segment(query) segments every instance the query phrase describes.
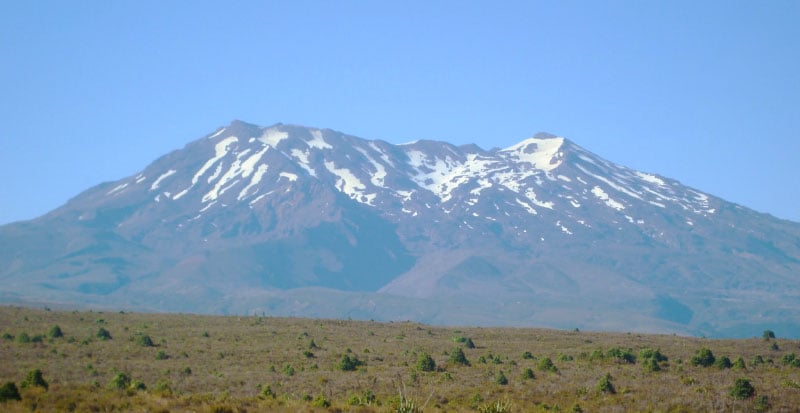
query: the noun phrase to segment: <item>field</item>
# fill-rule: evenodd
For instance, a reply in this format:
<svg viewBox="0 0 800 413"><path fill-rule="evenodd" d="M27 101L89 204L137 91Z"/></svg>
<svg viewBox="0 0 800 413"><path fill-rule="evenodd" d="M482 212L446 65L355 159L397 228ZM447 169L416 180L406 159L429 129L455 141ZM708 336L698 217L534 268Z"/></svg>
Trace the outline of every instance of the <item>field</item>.
<svg viewBox="0 0 800 413"><path fill-rule="evenodd" d="M390 323L239 316L213 316L84 311L56 311L15 307L0 307L0 396L1 411L85 411L198 412L317 411L365 412L462 411L500 412L581 411L587 412L800 411L800 361L793 356L800 351L799 341L760 337L740 340L717 340L664 335L503 328L437 327L407 322ZM13 382L21 400L13 398L8 382Z"/></svg>

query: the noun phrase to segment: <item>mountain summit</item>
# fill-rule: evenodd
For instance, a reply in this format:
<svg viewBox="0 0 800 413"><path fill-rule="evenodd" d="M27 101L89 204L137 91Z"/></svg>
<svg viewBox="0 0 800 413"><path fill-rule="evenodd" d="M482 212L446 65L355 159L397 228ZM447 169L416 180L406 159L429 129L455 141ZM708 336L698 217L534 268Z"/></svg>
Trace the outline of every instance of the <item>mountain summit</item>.
<svg viewBox="0 0 800 413"><path fill-rule="evenodd" d="M455 146L446 142L418 141L397 146L380 140L365 140L331 130L280 124L264 127L237 121L160 158L135 175L91 188L43 217L0 227L0 298L5 302L82 304L152 310L368 318L450 324L522 325L715 335L757 335L766 328L796 332L800 326L800 225L753 211L680 184L675 180L614 164L561 137L542 133L504 149L485 150L474 145Z"/></svg>

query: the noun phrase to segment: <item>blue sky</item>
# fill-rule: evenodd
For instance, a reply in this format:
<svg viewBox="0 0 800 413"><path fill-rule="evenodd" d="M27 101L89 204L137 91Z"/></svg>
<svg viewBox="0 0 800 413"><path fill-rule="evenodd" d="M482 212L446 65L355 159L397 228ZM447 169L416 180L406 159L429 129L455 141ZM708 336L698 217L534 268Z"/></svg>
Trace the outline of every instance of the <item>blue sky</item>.
<svg viewBox="0 0 800 413"><path fill-rule="evenodd" d="M88 187L134 174L154 159L237 119L267 126L279 122L330 128L365 138L400 143L422 138L503 148L541 131L561 135L614 162L673 178L703 191L779 217L800 221L800 24L800 1L525 1L521 2L405 1L294 1L278 2L128 1L75 1L0 2L0 214L0 223L33 218L55 208Z"/></svg>

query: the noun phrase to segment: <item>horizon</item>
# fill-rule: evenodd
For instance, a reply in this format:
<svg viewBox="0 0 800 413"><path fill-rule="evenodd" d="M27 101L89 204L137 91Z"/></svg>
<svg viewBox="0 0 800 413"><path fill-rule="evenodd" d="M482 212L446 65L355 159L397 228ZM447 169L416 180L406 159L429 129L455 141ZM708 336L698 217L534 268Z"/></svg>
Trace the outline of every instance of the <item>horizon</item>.
<svg viewBox="0 0 800 413"><path fill-rule="evenodd" d="M0 225L40 217L92 186L135 174L157 158L211 132L236 118L264 126L280 122L329 129L371 140L381 139L394 144L423 139L505 148L542 131L560 136L616 164L670 178L709 194L782 219L800 222L800 193L793 189L800 167L795 158L800 149L800 76L800 50L793 40L800 37L800 4L788 1L765 4L726 2L650 4L622 1L599 4L587 2L437 3L331 3L306 1L278 4L246 2L222 6L212 2L175 3L86 1L78 5L47 2L0 4L0 50L10 61L0 69L4 91L0 100L0 173L4 178Z"/></svg>

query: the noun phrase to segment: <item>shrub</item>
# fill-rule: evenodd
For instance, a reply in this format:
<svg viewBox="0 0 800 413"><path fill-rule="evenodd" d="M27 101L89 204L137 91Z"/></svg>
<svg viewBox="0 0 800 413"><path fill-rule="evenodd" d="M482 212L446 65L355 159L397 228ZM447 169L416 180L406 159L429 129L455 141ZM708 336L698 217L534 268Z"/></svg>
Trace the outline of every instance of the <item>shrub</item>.
<svg viewBox="0 0 800 413"><path fill-rule="evenodd" d="M760 365L765 363L763 357L760 355L756 355L753 360L752 363L755 367L755 365Z"/></svg>
<svg viewBox="0 0 800 413"><path fill-rule="evenodd" d="M769 410L771 406L769 402L768 396L764 395L763 395L756 397L754 404L755 410L757 412L763 412Z"/></svg>
<svg viewBox="0 0 800 413"><path fill-rule="evenodd" d="M765 330L763 333L762 337L766 340L775 339L776 337L774 331L770 330Z"/></svg>
<svg viewBox="0 0 800 413"><path fill-rule="evenodd" d="M784 365L791 365L793 361L797 360L796 359L796 355L793 353L789 353L791 354L785 354L781 359L781 363Z"/></svg>
<svg viewBox="0 0 800 413"><path fill-rule="evenodd" d="M495 377L495 383L499 384L500 385L506 385L508 384L508 380L506 376L504 374L502 370L501 369Z"/></svg>
<svg viewBox="0 0 800 413"><path fill-rule="evenodd" d="M658 362L653 358L646 358L643 363L644 369L645 371L652 372L656 372L661 371L661 368Z"/></svg>
<svg viewBox="0 0 800 413"><path fill-rule="evenodd" d="M260 393L260 397L266 399L266 398L270 398L272 399L276 398L276 394L271 389L270 385L265 385L264 387L263 385Z"/></svg>
<svg viewBox="0 0 800 413"><path fill-rule="evenodd" d="M534 379L535 377L534 373L533 373L532 369L528 368L527 368L523 371L522 378L525 379Z"/></svg>
<svg viewBox="0 0 800 413"><path fill-rule="evenodd" d="M742 400L752 397L755 393L755 390L748 379L744 378L736 378L734 385L730 392L731 397Z"/></svg>
<svg viewBox="0 0 800 413"><path fill-rule="evenodd" d="M720 369L728 369L732 367L732 364L730 360L727 356L723 356L719 358L714 362L714 365Z"/></svg>
<svg viewBox="0 0 800 413"><path fill-rule="evenodd" d="M512 411L510 401L506 401L502 402L498 401L493 404L490 404L479 407L478 410L481 413L507 413Z"/></svg>
<svg viewBox="0 0 800 413"><path fill-rule="evenodd" d="M470 366L470 363L466 357L461 347L457 347L450 353L449 360L450 364L457 364L466 366Z"/></svg>
<svg viewBox="0 0 800 413"><path fill-rule="evenodd" d="M102 340L108 340L112 339L112 337L109 331L102 327L100 327L96 333L96 337Z"/></svg>
<svg viewBox="0 0 800 413"><path fill-rule="evenodd" d="M119 372L109 381L107 386L109 389L113 389L124 390L130 386L131 380L129 376L123 372Z"/></svg>
<svg viewBox="0 0 800 413"><path fill-rule="evenodd" d="M158 360L165 360L169 358L165 351L158 351L155 357L157 361Z"/></svg>
<svg viewBox="0 0 800 413"><path fill-rule="evenodd" d="M702 348L698 350L691 360L691 364L694 366L699 366L708 367L714 364L716 359L711 350L707 348Z"/></svg>
<svg viewBox="0 0 800 413"><path fill-rule="evenodd" d="M538 363L537 364L537 368L542 371L547 371L556 372L558 371L557 367L553 364L552 360L548 357L543 357L545 358L540 359Z"/></svg>
<svg viewBox="0 0 800 413"><path fill-rule="evenodd" d="M28 372L25 379L21 383L21 387L24 388L36 386L37 387L43 387L46 391L49 387L49 385L43 377L42 370L36 369Z"/></svg>
<svg viewBox="0 0 800 413"><path fill-rule="evenodd" d="M138 380L132 380L130 384L129 389L136 391L142 391L146 390L146 386L142 381Z"/></svg>
<svg viewBox="0 0 800 413"><path fill-rule="evenodd" d="M596 389L599 393L616 394L616 391L611 381L612 379L611 375L607 373L607 374L602 377L598 382L596 386Z"/></svg>
<svg viewBox="0 0 800 413"><path fill-rule="evenodd" d="M150 336L145 334L139 333L137 333L134 338L134 341L139 345L143 347L151 347L155 346L155 345Z"/></svg>
<svg viewBox="0 0 800 413"><path fill-rule="evenodd" d="M63 333L59 325L55 325L50 328L48 332L48 336L51 338L58 338L63 337Z"/></svg>
<svg viewBox="0 0 800 413"><path fill-rule="evenodd" d="M418 358L416 366L420 371L429 372L434 371L436 367L435 361L433 359L430 355L426 353L422 353Z"/></svg>
<svg viewBox="0 0 800 413"><path fill-rule="evenodd" d="M561 353L561 354L558 355L558 360L564 362L571 361L575 360L573 356Z"/></svg>
<svg viewBox="0 0 800 413"><path fill-rule="evenodd" d="M16 336L16 342L24 344L30 342L30 337L26 332L22 332Z"/></svg>
<svg viewBox="0 0 800 413"><path fill-rule="evenodd" d="M313 358L316 356L311 351L305 350L304 352L303 350L303 355L307 358Z"/></svg>
<svg viewBox="0 0 800 413"><path fill-rule="evenodd" d="M525 351L522 356L523 359L534 359L534 357L530 351Z"/></svg>
<svg viewBox="0 0 800 413"><path fill-rule="evenodd" d="M293 376L295 373L295 369L289 364L285 364L283 368L282 367L282 372L288 376Z"/></svg>
<svg viewBox="0 0 800 413"><path fill-rule="evenodd" d="M364 362L360 360L355 356L350 356L349 354L345 354L342 358L337 366L338 369L344 371L354 371L360 366L364 365Z"/></svg>
<svg viewBox="0 0 800 413"><path fill-rule="evenodd" d="M16 401L22 400L18 389L14 382L6 382L4 385L0 386L0 402L4 402L10 400L18 400Z"/></svg>
<svg viewBox="0 0 800 413"><path fill-rule="evenodd" d="M668 358L660 352L660 349L645 348L645 349L640 350L639 354L639 358L645 360L649 359L653 359L657 362L661 362L668 361Z"/></svg>
<svg viewBox="0 0 800 413"><path fill-rule="evenodd" d="M618 347L614 347L609 349L607 353L607 357L615 359L619 362L622 362L630 364L634 364L636 360L635 356L632 349L623 349Z"/></svg>

